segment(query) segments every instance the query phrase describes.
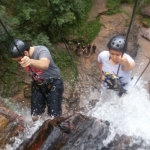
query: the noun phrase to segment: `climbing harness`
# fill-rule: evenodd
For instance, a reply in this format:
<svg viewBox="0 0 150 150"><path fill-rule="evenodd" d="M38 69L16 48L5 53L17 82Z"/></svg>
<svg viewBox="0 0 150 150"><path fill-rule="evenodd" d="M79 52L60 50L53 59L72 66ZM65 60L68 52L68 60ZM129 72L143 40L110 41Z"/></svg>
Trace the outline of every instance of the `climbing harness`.
<svg viewBox="0 0 150 150"><path fill-rule="evenodd" d="M133 10L132 15L130 22L130 23L126 37L125 39L124 36L120 35L115 36L112 38L110 40L107 45L108 48L111 49L118 51L122 53L121 57L123 57L123 55L125 52L127 48L128 41L128 37L131 29L132 21L133 23L133 18L135 13L136 7L138 0L136 0L135 3ZM103 82L103 85L108 89L113 89L119 91L118 95L120 96L124 93L126 93L126 89L125 91L124 86L128 83L122 83L121 81L121 77L118 77L120 66L120 64L119 64L117 72L117 74L111 74L107 72L104 73L105 78Z"/></svg>
<svg viewBox="0 0 150 150"><path fill-rule="evenodd" d="M108 89L116 89L117 90L118 89L118 85L119 79L115 74L110 74L109 72L105 72L104 74L105 78L103 81L103 85Z"/></svg>
<svg viewBox="0 0 150 150"><path fill-rule="evenodd" d="M37 73L38 72L33 71L31 67L29 65L27 68L26 66L26 71L30 73L28 74L32 77L34 85L33 83L34 87L35 86L34 88L43 94L43 96L47 97L47 95L51 88L51 85L53 81L51 78L49 79L48 84L45 80L41 79ZM19 39L13 40L10 35L6 28L5 27L2 21L1 20L0 18L0 22L2 26L8 35L10 39L12 42L11 46L9 50L10 51L10 55L14 58L15 58L21 55L23 57L24 57L23 50L29 47L28 45L21 40ZM56 90L56 86L55 89L53 86L53 91ZM13 53L11 53L12 47L13 49Z"/></svg>
<svg viewBox="0 0 150 150"><path fill-rule="evenodd" d="M32 82L32 90L36 90L40 92L45 97L47 97L49 93L56 92L60 92L56 90L58 89L56 88L57 84L61 84L62 80L61 80L57 78L51 78L51 77L47 80L45 80L39 77L38 73L33 69L29 66L24 69L27 71L32 78L33 79ZM9 48L10 56L11 54L12 58L18 58L16 57L20 56L24 57L24 49L28 49L29 46L27 45L28 44L19 39L13 40L13 39L9 33L1 20L1 19L0 17L0 22L5 31L12 42L12 45L14 49L13 48L13 52L12 54Z"/></svg>
<svg viewBox="0 0 150 150"><path fill-rule="evenodd" d="M130 32L133 20L133 19L135 12L138 0L136 0L134 6L133 10L132 15L129 26L128 31L126 36L124 45L122 49L121 48L122 52L122 56L120 57L123 57L123 55L125 52L127 48L129 34ZM126 93L126 90L122 87L124 86L128 83L125 83L125 85L119 84L120 83L118 82L118 84L114 83L116 84L114 84L117 88L117 84L118 86L117 90L118 89L119 90L119 94L117 95L122 96L123 93ZM120 64L119 64L116 76L118 76L118 75L120 68ZM115 46L115 42L114 45L107 45L110 46ZM119 79L118 79L116 80L115 81L120 81Z"/></svg>
<svg viewBox="0 0 150 150"><path fill-rule="evenodd" d="M35 81L35 79L32 83L32 87L37 91L41 92L45 98L46 97L48 96L48 93L55 92L57 91L55 84L54 86L53 83L54 82L58 80L60 79L55 79L50 77L49 79L45 80L44 80L41 82Z"/></svg>
<svg viewBox="0 0 150 150"><path fill-rule="evenodd" d="M108 73L110 72L105 72L104 74L105 78L102 82L103 84L107 89L111 89L115 90L119 92L118 95L121 96L122 96L122 94L126 93L126 91L123 87L128 83L122 83L121 80L122 77L117 77L117 75L113 74Z"/></svg>

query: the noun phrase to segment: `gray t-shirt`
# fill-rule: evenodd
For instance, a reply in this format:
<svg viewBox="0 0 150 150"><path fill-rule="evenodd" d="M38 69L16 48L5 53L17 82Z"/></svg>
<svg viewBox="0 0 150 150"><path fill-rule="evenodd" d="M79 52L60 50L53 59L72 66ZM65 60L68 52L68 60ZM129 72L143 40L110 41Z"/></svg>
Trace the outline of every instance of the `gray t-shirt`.
<svg viewBox="0 0 150 150"><path fill-rule="evenodd" d="M109 72L111 74L117 74L118 69L119 65L119 63L115 64L117 65L112 65L110 62L109 58L110 56L109 51L102 51L98 56L98 62L101 63L102 63L102 71L105 72ZM123 71L121 67L120 68L118 73L118 77L122 77L120 79L122 83L127 83L127 84L124 88L127 90L130 84L131 78L131 72L133 71ZM135 62L134 61L128 54L124 53L124 54L128 60Z"/></svg>
<svg viewBox="0 0 150 150"><path fill-rule="evenodd" d="M41 58L48 58L50 60L50 64L48 69L46 70L42 70L34 68L31 66L30 66L34 73L35 71L37 75L42 79L49 79L50 77L55 78L60 78L60 70L56 65L53 60L49 50L44 46L34 46L34 51L32 56L31 59L39 60ZM29 69L28 70L29 72Z"/></svg>

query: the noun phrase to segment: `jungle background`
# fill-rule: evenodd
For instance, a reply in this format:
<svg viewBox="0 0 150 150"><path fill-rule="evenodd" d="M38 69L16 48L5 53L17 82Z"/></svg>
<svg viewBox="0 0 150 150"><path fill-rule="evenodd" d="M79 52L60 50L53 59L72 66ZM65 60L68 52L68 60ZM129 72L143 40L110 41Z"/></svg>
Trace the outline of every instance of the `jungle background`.
<svg viewBox="0 0 150 150"><path fill-rule="evenodd" d="M68 81L72 85L76 82L78 73L77 67L78 63L78 56L75 55L74 51L77 44L79 42L84 45L92 42L95 38L103 25L99 20L99 16L93 20L88 20L88 15L90 10L93 5L94 0L50 0L44 1L36 0L32 1L26 0L17 0L19 1L12 0L8 1L2 0L0 2L0 18L9 33L11 37L7 34L1 24L0 27L0 65L0 95L3 97L12 97L19 93L24 87L24 85L28 84L25 79L25 73L21 67L15 62L10 59L8 55L8 49L12 39L19 38L27 42L31 45L44 45L48 47L52 55L55 62L61 70L61 74L64 81ZM108 15L115 14L121 12L121 4L126 3L133 6L134 4L134 0L106 0L107 11L104 11L103 14ZM149 0L141 0L139 6L138 4L137 13L143 17L139 17L145 26L150 27L150 19L148 16L144 16L141 12L140 9L150 3ZM126 26L128 26L130 20L126 20Z"/></svg>

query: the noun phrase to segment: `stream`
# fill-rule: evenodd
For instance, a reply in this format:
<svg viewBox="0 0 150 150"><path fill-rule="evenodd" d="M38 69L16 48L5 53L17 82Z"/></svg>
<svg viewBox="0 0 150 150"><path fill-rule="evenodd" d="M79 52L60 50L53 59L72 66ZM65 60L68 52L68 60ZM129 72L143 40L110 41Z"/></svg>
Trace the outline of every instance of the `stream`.
<svg viewBox="0 0 150 150"><path fill-rule="evenodd" d="M133 71L133 75L132 86L129 91L128 94L124 95L120 98L117 94L116 92L109 90L101 90L101 96L99 101L93 109L89 111L87 115L90 116L95 117L99 119L106 120L110 122L111 130L111 135L107 139L105 144L107 145L114 137L117 134L123 135L130 136L134 137L134 141L131 141L137 143L140 138L144 141L141 147L144 147L145 145L149 146L150 144L150 104L149 89L148 85L149 77L150 65L141 77L135 86L135 83L148 62L146 58L142 53L140 50L135 60L136 64L135 68ZM145 149L141 149L139 150L143 150Z"/></svg>
<svg viewBox="0 0 150 150"><path fill-rule="evenodd" d="M143 55L141 51L140 50L135 60L136 64L135 68L133 71L133 75L132 86L127 94L124 95L120 98L115 91L103 89L101 89L101 95L98 102L96 104L94 108L88 110L87 114L83 114L92 117L96 117L97 119L106 120L110 123L110 133L111 133L107 138L107 139L103 141L104 146L108 147L107 146L114 138L116 134L130 136L135 138L132 139L132 143L137 143L142 140L145 141L141 143L141 148L138 150L145 150L144 146L149 146L150 144L150 101L148 83L148 79L150 67L148 67L148 68L142 76L136 85L134 85L137 80L137 79L143 70L146 65L148 61ZM28 108L23 108L18 105L14 105L16 106L10 107L10 108L19 115L24 117L25 121L29 122L29 123L26 128L26 131L24 135L20 135L19 138L15 139L15 143L13 147L10 145L6 145L6 150L15 150L19 145L21 143L26 139L31 137L36 130L43 124L44 120L39 120L34 123L32 122L30 114L30 109ZM3 100L8 104L12 105L8 98Z"/></svg>

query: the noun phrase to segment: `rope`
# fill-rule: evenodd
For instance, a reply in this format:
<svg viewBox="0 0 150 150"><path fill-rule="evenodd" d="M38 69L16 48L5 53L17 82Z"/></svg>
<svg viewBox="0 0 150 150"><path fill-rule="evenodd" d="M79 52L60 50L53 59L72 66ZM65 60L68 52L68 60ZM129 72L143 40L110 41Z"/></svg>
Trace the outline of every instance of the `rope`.
<svg viewBox="0 0 150 150"><path fill-rule="evenodd" d="M123 55L125 52L127 48L128 40L129 35L131 28L134 16L137 4L138 0L136 0L134 6L131 19L130 22L127 34L124 47L122 54L121 58L122 56L123 58ZM117 72L117 77L119 72L120 66L120 64L119 64Z"/></svg>
<svg viewBox="0 0 150 150"><path fill-rule="evenodd" d="M145 71L150 64L150 60L147 65L140 75L136 82L135 82L134 86L135 86Z"/></svg>
<svg viewBox="0 0 150 150"><path fill-rule="evenodd" d="M24 56L20 51L16 44L15 43L13 39L7 30L0 17L0 23L4 29L7 34L9 38L13 43L17 49L19 53L20 53L23 58ZM34 75L36 77L34 72L33 71L29 65L28 67L32 73L33 75L32 78L34 79L33 77Z"/></svg>
<svg viewBox="0 0 150 150"><path fill-rule="evenodd" d="M76 75L78 75L78 71L73 61L73 59L68 49L69 46L70 49L71 49L69 45L67 43L67 42L64 37L62 33L61 29L58 22L55 10L54 11L53 5L51 1L52 0L49 0L50 6L51 6L52 12L54 15L56 22L57 27L61 37L62 38L68 53L71 59L71 61L73 65L76 72ZM68 46L68 47L67 48L67 44Z"/></svg>

